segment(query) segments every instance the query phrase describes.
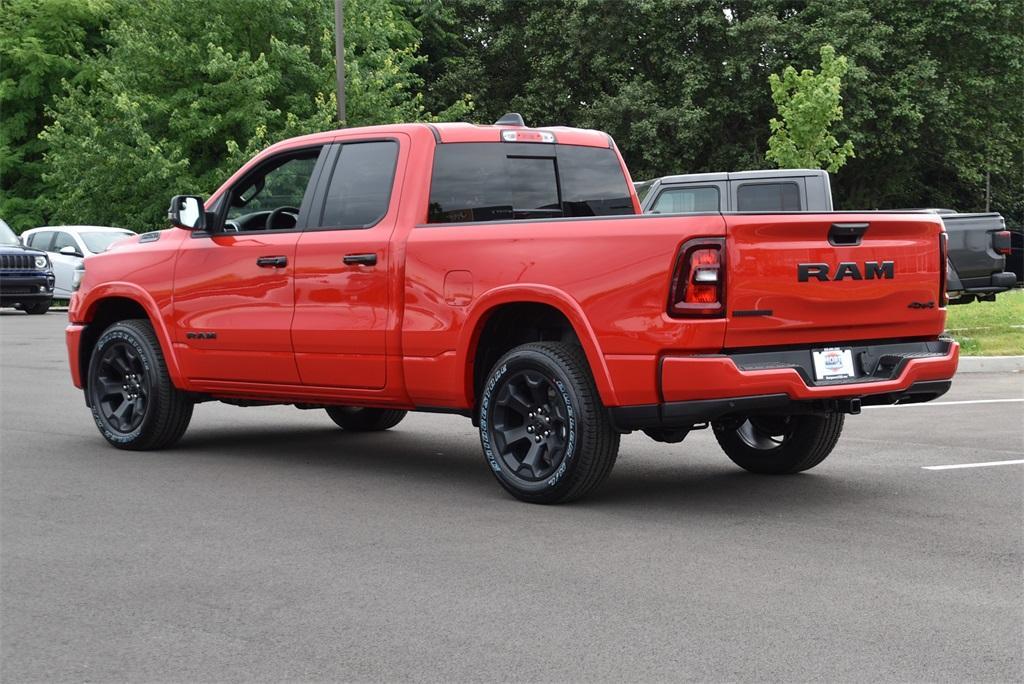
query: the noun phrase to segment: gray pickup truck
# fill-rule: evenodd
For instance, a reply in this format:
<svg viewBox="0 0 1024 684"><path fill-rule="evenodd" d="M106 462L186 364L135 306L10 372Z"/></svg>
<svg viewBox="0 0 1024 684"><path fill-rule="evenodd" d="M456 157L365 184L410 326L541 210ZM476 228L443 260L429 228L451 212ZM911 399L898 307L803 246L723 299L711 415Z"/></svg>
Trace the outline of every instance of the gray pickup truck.
<svg viewBox="0 0 1024 684"><path fill-rule="evenodd" d="M834 212L829 175L826 171L811 169L780 169L770 170L675 175L635 183L644 213L665 214L712 212ZM1007 269L1006 257L1011 253L1011 233L1006 230L1004 218L997 213L960 213L944 209L916 209L911 211L937 213L944 223L948 237L948 290L951 303L966 303L977 300L992 301L996 294L1017 286L1018 275Z"/></svg>

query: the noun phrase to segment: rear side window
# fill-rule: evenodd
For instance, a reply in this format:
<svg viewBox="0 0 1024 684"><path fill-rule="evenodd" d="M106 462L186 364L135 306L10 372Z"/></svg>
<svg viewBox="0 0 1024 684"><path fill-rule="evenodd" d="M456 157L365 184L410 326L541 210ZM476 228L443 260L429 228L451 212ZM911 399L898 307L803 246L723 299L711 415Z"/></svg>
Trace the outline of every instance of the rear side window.
<svg viewBox="0 0 1024 684"><path fill-rule="evenodd" d="M769 212L780 211L801 211L799 192L797 184L790 182L783 183L769 183L747 184L740 185L737 191L737 211Z"/></svg>
<svg viewBox="0 0 1024 684"><path fill-rule="evenodd" d="M435 156L428 215L430 223L481 221L504 221L532 219L633 214L634 210L626 180L614 151L608 148L526 143L448 143L437 146Z"/></svg>
<svg viewBox="0 0 1024 684"><path fill-rule="evenodd" d="M367 228L375 224L385 216L390 200L399 146L395 141L375 141L359 143L347 143L343 145L331 177L319 230Z"/></svg>
<svg viewBox="0 0 1024 684"><path fill-rule="evenodd" d="M715 187L686 187L688 188L667 189L660 193L650 213L661 214L678 213L715 212L720 210L719 190Z"/></svg>

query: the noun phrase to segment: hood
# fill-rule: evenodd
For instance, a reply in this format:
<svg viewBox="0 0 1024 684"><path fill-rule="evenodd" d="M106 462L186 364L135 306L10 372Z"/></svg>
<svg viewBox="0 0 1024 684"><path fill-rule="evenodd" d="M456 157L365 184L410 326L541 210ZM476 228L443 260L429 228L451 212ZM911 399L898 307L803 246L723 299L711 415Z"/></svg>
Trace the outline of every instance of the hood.
<svg viewBox="0 0 1024 684"><path fill-rule="evenodd" d="M0 254L21 254L44 255L47 253L45 251L18 245L0 245Z"/></svg>

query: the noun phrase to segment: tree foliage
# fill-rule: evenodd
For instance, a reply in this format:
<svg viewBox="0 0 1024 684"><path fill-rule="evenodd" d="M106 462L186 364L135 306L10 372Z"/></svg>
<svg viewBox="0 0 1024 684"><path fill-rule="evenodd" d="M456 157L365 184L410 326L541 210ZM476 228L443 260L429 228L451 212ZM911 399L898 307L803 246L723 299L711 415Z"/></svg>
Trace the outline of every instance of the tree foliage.
<svg viewBox="0 0 1024 684"><path fill-rule="evenodd" d="M847 59L841 56L837 57L832 46L826 45L821 48L821 67L818 74L808 68L798 72L791 65L784 68L781 78L778 74L770 74L769 79L772 97L781 119L772 118L769 122L771 133L765 158L782 168L822 168L834 174L854 153L853 144L848 140L841 145L830 131L833 123L843 118L840 89L842 78L848 70Z"/></svg>
<svg viewBox="0 0 1024 684"><path fill-rule="evenodd" d="M41 136L49 148L45 160L45 179L55 220L126 225L139 229L162 226L168 198L175 193L210 193L247 159L265 146L286 137L336 128L333 2L321 0L262 0L243 3L212 3L207 0L153 0L128 7L106 34L108 49L90 59L91 78L70 84L49 110L53 120ZM400 8L387 0L348 0L346 20L346 75L347 125L362 125L432 118L423 105L419 76L412 70L424 59L417 54L419 34ZM460 116L465 105L458 100L440 116Z"/></svg>
<svg viewBox="0 0 1024 684"><path fill-rule="evenodd" d="M44 108L60 90L63 80L76 81L82 69L82 60L102 45L100 33L112 12L113 4L108 0L6 0L0 4L0 142L0 216L26 227L40 224L47 214L41 195L42 157L47 145L38 137L44 126Z"/></svg>
<svg viewBox="0 0 1024 684"><path fill-rule="evenodd" d="M686 172L736 170L768 166L769 119L779 116L767 79L787 66L816 64L824 44L849 60L842 82L842 119L833 121L830 134L855 146L857 154L832 176L834 196L842 209L948 206L966 210L984 209L986 178L991 178L991 206L1020 223L1024 208L1024 3L986 0L630 0L346 0L349 125L442 117L491 122L507 111L521 111L530 125L559 124L603 129L614 135L635 178ZM209 192L256 149L288 135L334 127L333 0L146 0L3 0L0 27L0 213L19 230L47 221L102 222L141 228L160 225L171 192Z"/></svg>
<svg viewBox="0 0 1024 684"><path fill-rule="evenodd" d="M587 126L610 131L623 152L635 179L667 174L766 167L768 120L777 115L767 78L790 64L816 64L822 45L831 45L850 61L843 82L843 119L834 123L833 136L852 142L857 152L832 179L838 207L851 208L950 206L963 210L984 209L985 172L992 173L992 207L1020 221L1024 216L1024 41L1024 3L993 0L912 2L905 0L646 0L635 2L604 2L600 0L463 0L447 4L459 29L455 39L443 32L439 50L431 44L435 34L425 31L424 53L440 53L444 67L427 79L427 100L444 101L466 88L475 102L478 121L489 122L508 109L522 111L528 123Z"/></svg>

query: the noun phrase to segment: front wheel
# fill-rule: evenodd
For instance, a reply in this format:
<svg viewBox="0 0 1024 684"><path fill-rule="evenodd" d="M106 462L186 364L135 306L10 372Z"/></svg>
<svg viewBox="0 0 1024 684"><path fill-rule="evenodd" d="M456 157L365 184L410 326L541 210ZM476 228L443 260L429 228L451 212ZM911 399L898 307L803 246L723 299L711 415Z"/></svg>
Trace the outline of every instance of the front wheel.
<svg viewBox="0 0 1024 684"><path fill-rule="evenodd" d="M340 427L348 431L361 432L383 431L393 427L403 420L407 413L403 410L351 407L327 407L326 411L330 418Z"/></svg>
<svg viewBox="0 0 1024 684"><path fill-rule="evenodd" d="M713 423L714 434L725 453L734 463L751 472L762 474L791 474L810 469L822 462L831 452L836 445L844 424L844 413L831 412L822 415L810 414L771 416L753 416L735 419L726 419Z"/></svg>
<svg viewBox="0 0 1024 684"><path fill-rule="evenodd" d="M50 300L44 300L35 302L22 304L21 309L30 315L41 315L47 313L51 305L52 301Z"/></svg>
<svg viewBox="0 0 1024 684"><path fill-rule="evenodd" d="M133 450L149 450L167 447L178 441L185 431L192 416L193 402L173 385L167 370L160 344L149 322L144 320L127 320L112 324L101 334L92 352L87 375L87 392L95 423L106 440L117 448Z"/></svg>
<svg viewBox="0 0 1024 684"><path fill-rule="evenodd" d="M496 363L485 382L480 405L480 437L487 463L500 484L515 497L531 503L561 503L582 497L603 482L614 466L619 446L619 434L614 430L601 402L583 352L578 346L562 343L541 342L522 345L509 352Z"/></svg>

